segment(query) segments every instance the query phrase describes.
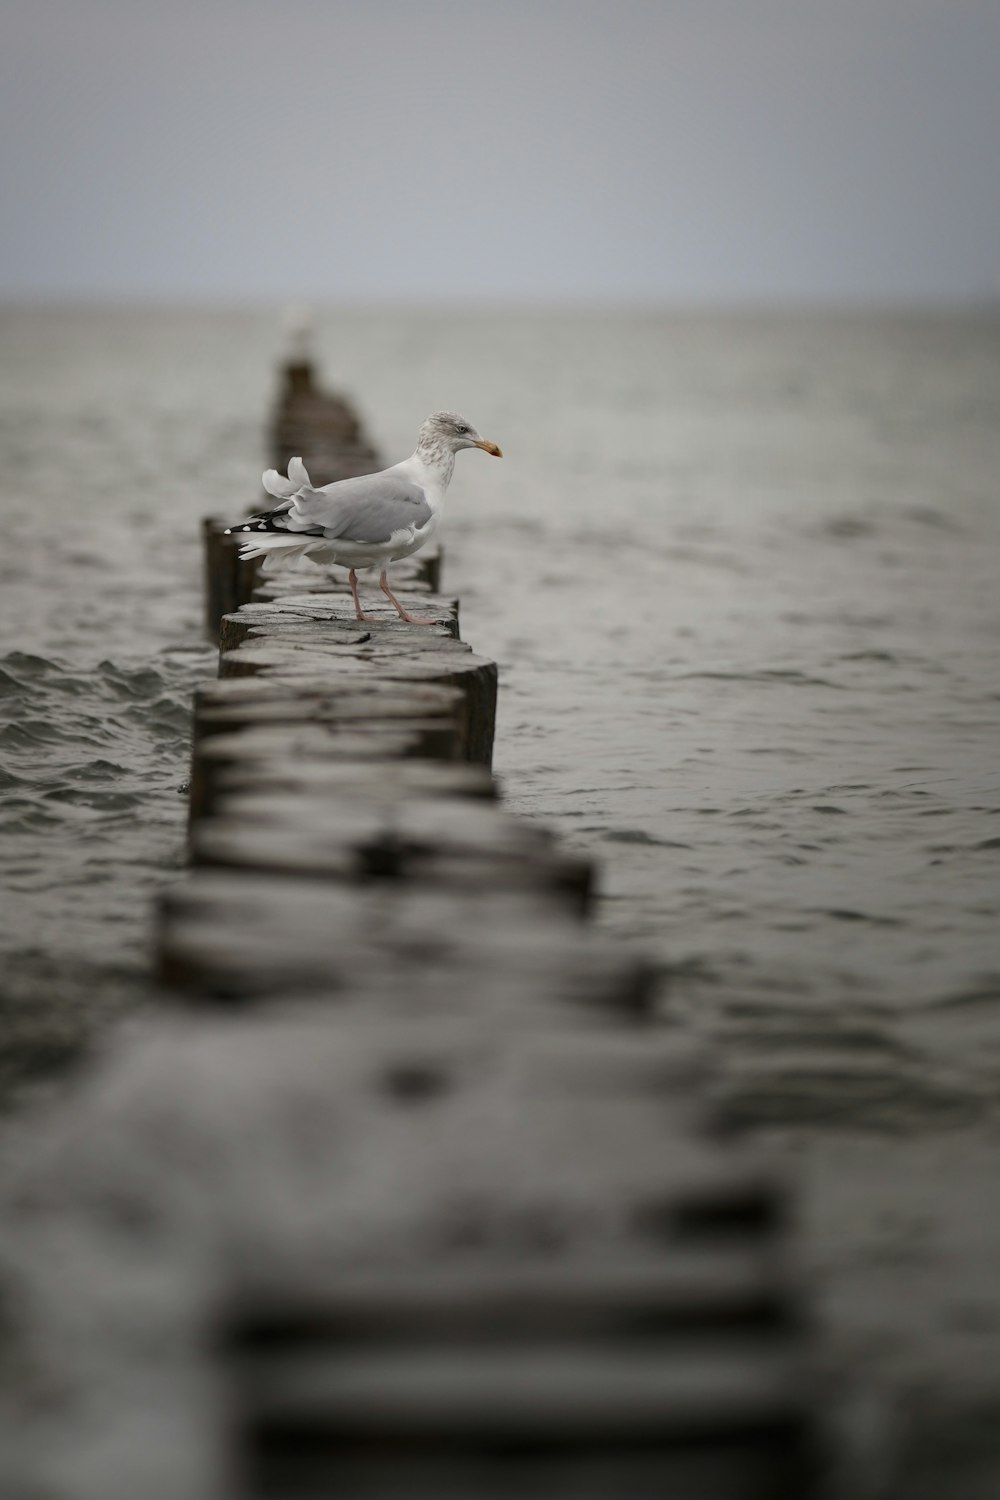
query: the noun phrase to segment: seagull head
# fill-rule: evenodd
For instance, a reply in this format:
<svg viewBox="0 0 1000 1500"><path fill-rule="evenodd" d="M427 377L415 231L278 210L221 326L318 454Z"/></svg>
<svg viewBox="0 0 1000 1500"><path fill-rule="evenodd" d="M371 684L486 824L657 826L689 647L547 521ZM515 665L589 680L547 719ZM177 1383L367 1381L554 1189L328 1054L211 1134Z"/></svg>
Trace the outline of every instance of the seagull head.
<svg viewBox="0 0 1000 1500"><path fill-rule="evenodd" d="M466 448L477 447L496 457L502 457L502 450L493 442L483 439L472 424L455 412L435 412L425 420L420 431L418 449L442 449L454 453Z"/></svg>

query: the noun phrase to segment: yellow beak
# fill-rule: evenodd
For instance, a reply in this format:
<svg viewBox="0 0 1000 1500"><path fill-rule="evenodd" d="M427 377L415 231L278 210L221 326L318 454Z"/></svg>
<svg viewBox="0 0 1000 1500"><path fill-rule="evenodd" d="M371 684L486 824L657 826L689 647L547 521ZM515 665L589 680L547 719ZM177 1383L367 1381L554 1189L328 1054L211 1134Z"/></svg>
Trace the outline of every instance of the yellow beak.
<svg viewBox="0 0 1000 1500"><path fill-rule="evenodd" d="M495 443L485 440L478 440L475 445L495 457L502 457L502 451Z"/></svg>

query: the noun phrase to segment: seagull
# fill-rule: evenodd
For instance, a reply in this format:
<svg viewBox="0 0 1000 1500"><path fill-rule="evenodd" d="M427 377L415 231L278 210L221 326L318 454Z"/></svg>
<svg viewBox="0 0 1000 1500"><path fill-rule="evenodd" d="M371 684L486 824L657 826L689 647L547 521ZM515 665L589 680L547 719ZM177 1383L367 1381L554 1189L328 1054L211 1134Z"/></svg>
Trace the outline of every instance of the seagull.
<svg viewBox="0 0 1000 1500"><path fill-rule="evenodd" d="M335 563L347 567L357 620L367 619L360 602L356 570L380 565L380 587L405 623L434 624L432 618L411 615L391 592L387 577L388 564L415 552L436 533L442 517L444 497L452 476L457 451L475 446L498 458L503 454L495 443L485 440L467 420L453 412L435 412L420 427L416 449L410 457L378 473L344 479L315 489L301 458L290 459L286 478L273 468L262 474L264 489L281 502L274 509L251 516L245 523L228 528L225 535L251 534L238 552L242 560L265 556L265 571L282 557L306 556L319 564Z"/></svg>

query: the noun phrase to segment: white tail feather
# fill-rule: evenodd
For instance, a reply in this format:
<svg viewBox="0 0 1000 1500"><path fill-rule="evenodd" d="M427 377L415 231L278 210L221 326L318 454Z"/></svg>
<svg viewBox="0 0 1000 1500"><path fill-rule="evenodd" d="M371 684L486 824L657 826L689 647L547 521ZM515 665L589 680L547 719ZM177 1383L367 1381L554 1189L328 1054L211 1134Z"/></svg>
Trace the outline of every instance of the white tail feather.
<svg viewBox="0 0 1000 1500"><path fill-rule="evenodd" d="M249 560L259 557L265 557L264 571L270 571L273 566L278 566L282 561L303 555L321 539L311 535L307 540L291 535L278 535L271 533L255 537L242 545L239 550L240 560Z"/></svg>
<svg viewBox="0 0 1000 1500"><path fill-rule="evenodd" d="M277 498L284 499L290 498L296 492L296 486L274 469L264 471L262 478L263 486L268 493Z"/></svg>
<svg viewBox="0 0 1000 1500"><path fill-rule="evenodd" d="M301 458L296 456L289 461L287 478L274 469L266 470L262 477L263 486L268 493L279 499L287 499L293 496L303 487L311 487L308 473Z"/></svg>

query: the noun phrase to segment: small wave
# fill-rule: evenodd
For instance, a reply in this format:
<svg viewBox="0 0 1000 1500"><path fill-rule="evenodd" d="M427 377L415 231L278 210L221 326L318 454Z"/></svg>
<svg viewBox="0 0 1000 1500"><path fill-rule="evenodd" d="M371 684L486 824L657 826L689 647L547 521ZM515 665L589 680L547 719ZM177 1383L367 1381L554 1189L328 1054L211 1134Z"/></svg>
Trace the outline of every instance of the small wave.
<svg viewBox="0 0 1000 1500"><path fill-rule="evenodd" d="M690 849L694 846L687 843L658 837L640 829L623 828L607 830L602 835L605 841L670 848Z"/></svg>
<svg viewBox="0 0 1000 1500"><path fill-rule="evenodd" d="M118 763L100 758L73 767L66 774L69 779L80 781L102 781L112 777L116 778L127 774L126 768Z"/></svg>
<svg viewBox="0 0 1000 1500"><path fill-rule="evenodd" d="M123 667L110 660L102 660L95 669L102 680L122 697L147 699L153 696L162 694L166 686L164 679L156 669L147 666L131 669Z"/></svg>
<svg viewBox="0 0 1000 1500"><path fill-rule="evenodd" d="M187 734L190 730L191 718L191 710L187 701L167 696L162 696L144 706L140 715L141 719L147 726L162 730L169 730L179 733Z"/></svg>
<svg viewBox="0 0 1000 1500"><path fill-rule="evenodd" d="M58 664L44 657L14 650L7 654L0 662L5 672L9 672L21 682L42 681L59 674L65 669Z"/></svg>
<svg viewBox="0 0 1000 1500"><path fill-rule="evenodd" d="M0 660L0 697L29 697L40 703L53 704L63 697L89 697L100 702L126 699L146 701L163 697L168 691L168 682L160 672L149 666L129 668L106 659L91 668L74 668L59 661L15 651Z"/></svg>
<svg viewBox="0 0 1000 1500"><path fill-rule="evenodd" d="M952 1010L973 1009L983 1006L993 1006L1000 1005L1000 974L996 975L985 975L982 979L970 986L931 1001L926 1008L932 1010Z"/></svg>
<svg viewBox="0 0 1000 1500"><path fill-rule="evenodd" d="M14 697L22 695L25 690L24 684L7 670L0 668L0 698L9 696Z"/></svg>
<svg viewBox="0 0 1000 1500"><path fill-rule="evenodd" d="M888 650L867 649L841 655L836 659L843 662L874 662L888 664L898 664L901 659L896 653Z"/></svg>
<svg viewBox="0 0 1000 1500"><path fill-rule="evenodd" d="M904 927L908 924L901 919L862 911L850 908L814 908L816 914L826 916L835 921L863 923L881 928L898 927Z"/></svg>
<svg viewBox="0 0 1000 1500"><path fill-rule="evenodd" d="M68 725L41 718L34 718L9 724L0 729L0 746L12 749L27 749L58 744L98 744L99 741L86 736L79 721Z"/></svg>
<svg viewBox="0 0 1000 1500"><path fill-rule="evenodd" d="M105 812L114 812L130 810L141 805L144 799L140 794L108 789L73 786L57 786L49 789L43 793L44 801L63 803Z"/></svg>
<svg viewBox="0 0 1000 1500"><path fill-rule="evenodd" d="M755 1067L742 1059L724 1071L717 1091L727 1122L738 1127L791 1126L820 1128L845 1127L886 1134L972 1125L986 1118L992 1107L992 1099L969 1080L931 1075L924 1059L908 1066L862 1065L860 1059L825 1057L820 1050L816 1055L782 1057L780 1064Z"/></svg>
<svg viewBox="0 0 1000 1500"><path fill-rule="evenodd" d="M755 746L747 747L744 753L751 756L779 757L785 761L809 761L815 759L815 752L799 750L786 744L779 744L775 745Z"/></svg>
<svg viewBox="0 0 1000 1500"><path fill-rule="evenodd" d="M0 826L5 834L11 835L23 832L34 832L43 830L63 821L61 817L46 811L35 803L5 808L8 815Z"/></svg>
<svg viewBox="0 0 1000 1500"><path fill-rule="evenodd" d="M851 540L859 538L869 538L877 534L878 528L869 518L856 514L846 513L829 519L820 529L825 535L844 540Z"/></svg>
<svg viewBox="0 0 1000 1500"><path fill-rule="evenodd" d="M17 775L8 769L0 766L0 791L8 791L18 788L28 787L33 783L26 777Z"/></svg>
<svg viewBox="0 0 1000 1500"><path fill-rule="evenodd" d="M794 669L780 669L776 668L741 671L703 670L675 674L673 680L696 680L750 682L794 686L819 687L839 691L843 690L841 684Z"/></svg>
<svg viewBox="0 0 1000 1500"><path fill-rule="evenodd" d="M956 533L961 533L963 529L959 523L951 516L939 510L929 506L910 506L903 513L907 519L925 527Z"/></svg>

